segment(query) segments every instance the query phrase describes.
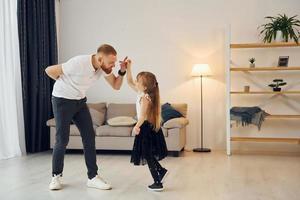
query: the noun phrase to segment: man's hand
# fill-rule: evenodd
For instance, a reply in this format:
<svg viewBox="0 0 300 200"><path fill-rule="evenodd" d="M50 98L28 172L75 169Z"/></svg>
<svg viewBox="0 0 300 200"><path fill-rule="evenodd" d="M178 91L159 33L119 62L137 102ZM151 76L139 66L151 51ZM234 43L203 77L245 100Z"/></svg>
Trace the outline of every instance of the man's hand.
<svg viewBox="0 0 300 200"><path fill-rule="evenodd" d="M116 76L112 74L109 76L105 77L105 78L110 85L116 90L119 90L121 87L123 79L123 76L120 75L116 77ZM124 73L126 71L127 67L127 59L128 57L126 56L123 61L119 61L120 65L120 71Z"/></svg>
<svg viewBox="0 0 300 200"><path fill-rule="evenodd" d="M48 66L45 70L46 74L51 78L55 80L57 80L59 77L60 76L63 74L62 67L61 65L54 65L52 66Z"/></svg>

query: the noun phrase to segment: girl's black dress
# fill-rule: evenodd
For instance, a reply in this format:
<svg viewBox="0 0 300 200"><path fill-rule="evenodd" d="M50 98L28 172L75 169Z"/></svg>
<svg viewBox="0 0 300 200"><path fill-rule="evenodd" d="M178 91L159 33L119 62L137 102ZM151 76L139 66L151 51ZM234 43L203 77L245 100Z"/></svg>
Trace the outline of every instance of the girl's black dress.
<svg viewBox="0 0 300 200"><path fill-rule="evenodd" d="M148 121L144 121L144 122L140 128L140 133L137 135L135 137L134 143L131 156L131 162L135 165L143 165L147 164L147 158L148 160L154 157L157 161L161 160L166 157L168 152L167 147L163 133L161 127L157 133L153 128L153 125Z"/></svg>

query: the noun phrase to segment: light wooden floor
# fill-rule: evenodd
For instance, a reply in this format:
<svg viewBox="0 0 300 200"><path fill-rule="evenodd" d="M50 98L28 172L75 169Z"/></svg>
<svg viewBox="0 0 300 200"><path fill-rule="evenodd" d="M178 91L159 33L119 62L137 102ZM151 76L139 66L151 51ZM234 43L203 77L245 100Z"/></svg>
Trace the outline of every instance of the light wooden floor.
<svg viewBox="0 0 300 200"><path fill-rule="evenodd" d="M60 191L48 191L48 184L50 180L51 164L51 153L47 152L6 160L0 161L0 199L7 200L59 199L68 200L82 199L121 200L148 200L152 199L181 200L242 200L269 200L273 199L292 200L300 200L300 156L288 156L284 155L280 156L268 155L235 155L228 157L222 152L213 152L209 154L197 154L185 151L184 156L178 158L170 157L161 162L170 170L170 174L165 185L166 189L163 193L155 193L147 191L146 186L152 182L147 166L141 167L134 167L129 162L129 155L98 155L98 162L101 168L100 172L113 186L113 190L109 191L102 191L88 188L85 186L86 180L86 171L83 156L79 154L67 154L65 160L64 183L66 184L64 189Z"/></svg>

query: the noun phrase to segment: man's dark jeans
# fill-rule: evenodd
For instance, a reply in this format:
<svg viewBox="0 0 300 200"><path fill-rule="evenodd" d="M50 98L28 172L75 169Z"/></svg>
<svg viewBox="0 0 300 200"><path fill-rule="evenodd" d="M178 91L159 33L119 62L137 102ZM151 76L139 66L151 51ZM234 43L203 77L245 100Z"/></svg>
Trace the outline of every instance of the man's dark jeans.
<svg viewBox="0 0 300 200"><path fill-rule="evenodd" d="M95 136L95 134L90 113L86 103L86 98L78 100L73 100L62 98L52 96L52 103L55 121L56 123L56 140L55 145L53 149L52 172L53 175L57 175L62 174L63 170L64 162L64 158L66 147L69 141L70 127L72 120L78 128L81 136L84 149L84 153L86 165L88 170L88 178L91 179L97 175L98 168L96 162Z"/></svg>

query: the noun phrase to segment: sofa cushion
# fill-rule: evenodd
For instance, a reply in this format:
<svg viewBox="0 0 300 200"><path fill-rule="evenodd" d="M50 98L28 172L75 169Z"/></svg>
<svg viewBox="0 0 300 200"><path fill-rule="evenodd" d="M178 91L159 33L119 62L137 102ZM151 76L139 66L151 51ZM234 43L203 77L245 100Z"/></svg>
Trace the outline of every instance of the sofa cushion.
<svg viewBox="0 0 300 200"><path fill-rule="evenodd" d="M93 125L100 126L104 124L105 120L105 112L100 112L97 110L93 108L89 107L89 112L90 112L93 124ZM47 126L54 127L56 126L55 119L53 118L51 119L49 119L46 123ZM70 123L73 124L73 122Z"/></svg>
<svg viewBox="0 0 300 200"><path fill-rule="evenodd" d="M70 125L70 136L80 136L80 134L79 130L75 124L71 124L73 125ZM97 126L93 126L94 130L96 131Z"/></svg>
<svg viewBox="0 0 300 200"><path fill-rule="evenodd" d="M109 119L120 116L124 116L135 117L136 115L136 109L135 104L120 104L112 103L108 105L107 110L107 119Z"/></svg>
<svg viewBox="0 0 300 200"><path fill-rule="evenodd" d="M132 132L133 127L115 127L108 125L104 125L97 128L96 129L96 135L99 136L105 136L126 137L130 137Z"/></svg>
<svg viewBox="0 0 300 200"><path fill-rule="evenodd" d="M161 110L161 115L163 120L163 124L164 123L169 120L175 118L183 117L183 115L178 111L171 106L171 104L167 103L166 103L162 105Z"/></svg>
<svg viewBox="0 0 300 200"><path fill-rule="evenodd" d="M185 117L182 117L178 118L174 118L167 121L163 124L163 127L167 129L176 128L181 128L187 125L188 125L189 122L188 119L184 118Z"/></svg>
<svg viewBox="0 0 300 200"><path fill-rule="evenodd" d="M48 120L47 119L46 125L50 127L55 127L56 126L55 119L53 118Z"/></svg>
<svg viewBox="0 0 300 200"><path fill-rule="evenodd" d="M131 117L123 116L118 116L120 117L115 117L107 120L107 124L111 126L133 126L135 125L137 121Z"/></svg>
<svg viewBox="0 0 300 200"><path fill-rule="evenodd" d="M100 111L93 109L95 108L89 108L89 109L91 116L93 124L99 126L103 125L105 121L105 113L101 112L98 112Z"/></svg>
<svg viewBox="0 0 300 200"><path fill-rule="evenodd" d="M174 109L178 111L186 118L187 118L187 104L185 103L171 103L171 105Z"/></svg>
<svg viewBox="0 0 300 200"><path fill-rule="evenodd" d="M105 114L106 114L107 109L106 104L105 102L101 103L89 103L87 104L89 108L92 108L96 110Z"/></svg>
<svg viewBox="0 0 300 200"><path fill-rule="evenodd" d="M80 134L79 130L76 125L71 125L70 128L70 136L80 136Z"/></svg>

